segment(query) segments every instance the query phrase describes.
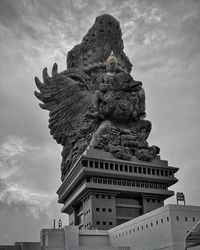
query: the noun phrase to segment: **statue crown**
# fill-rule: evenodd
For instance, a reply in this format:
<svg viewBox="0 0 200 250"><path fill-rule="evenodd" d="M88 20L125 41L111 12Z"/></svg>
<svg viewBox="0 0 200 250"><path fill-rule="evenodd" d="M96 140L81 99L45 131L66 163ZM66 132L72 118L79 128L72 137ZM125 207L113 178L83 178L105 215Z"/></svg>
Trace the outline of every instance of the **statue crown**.
<svg viewBox="0 0 200 250"><path fill-rule="evenodd" d="M112 62L116 63L117 65L117 60L116 56L115 56L113 51L111 51L111 53L109 57L107 58L106 63L107 64L111 63Z"/></svg>

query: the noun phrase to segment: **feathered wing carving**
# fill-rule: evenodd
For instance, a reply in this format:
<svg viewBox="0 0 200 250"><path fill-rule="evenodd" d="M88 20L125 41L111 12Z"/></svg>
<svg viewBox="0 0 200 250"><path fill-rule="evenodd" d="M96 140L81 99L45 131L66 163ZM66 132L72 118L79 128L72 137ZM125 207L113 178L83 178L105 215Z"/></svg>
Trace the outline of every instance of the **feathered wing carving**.
<svg viewBox="0 0 200 250"><path fill-rule="evenodd" d="M61 145L66 146L69 142L71 133L79 128L81 118L89 109L91 105L92 101L92 94L89 90L89 85L90 79L87 74L78 70L68 70L58 73L57 64L54 64L51 78L48 74L46 67L43 71L43 78L44 84L38 79L40 78L35 77L35 81L36 85L40 92L35 91L35 95L41 102L40 107L49 111L49 126L50 132L54 139Z"/></svg>
<svg viewBox="0 0 200 250"><path fill-rule="evenodd" d="M109 152L118 159L131 160L134 155L141 160L149 161L155 158L159 151L158 146L149 146L147 141L151 128L151 122L145 119L145 95L142 83L133 79L130 73L132 65L123 50L123 41L121 35L121 31L118 20L109 15L103 15L96 18L95 23L84 37L81 43L68 52L67 61L67 70L58 73L57 63L53 65L52 76L48 76L46 67L43 71L43 83L36 77L35 82L40 92L35 92L36 97L41 101L40 107L49 111L49 126L50 132L55 140L63 146L61 168L62 176L62 181L90 143L93 137L92 146L99 149Z"/></svg>

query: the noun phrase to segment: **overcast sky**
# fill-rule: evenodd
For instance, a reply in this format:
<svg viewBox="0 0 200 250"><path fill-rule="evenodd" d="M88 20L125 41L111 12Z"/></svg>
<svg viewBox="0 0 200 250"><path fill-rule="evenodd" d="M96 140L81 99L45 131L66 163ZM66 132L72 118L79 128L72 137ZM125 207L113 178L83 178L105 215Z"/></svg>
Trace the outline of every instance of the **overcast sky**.
<svg viewBox="0 0 200 250"><path fill-rule="evenodd" d="M187 204L200 205L200 141L200 107L200 1L187 0L133 1L85 0L39 0L35 1L27 0L0 0L0 72L1 76L0 91L0 244L8 244L17 241L39 241L39 232L41 228L51 227L54 219L59 220L61 206L58 205L56 191L61 183L60 178L61 146L57 145L49 134L48 127L48 113L38 107L38 101L33 94L36 89L33 79L35 75L41 77L42 69L47 66L50 72L53 63L57 61L60 72L66 68L66 54L75 45L81 42L83 37L94 22L96 16L106 13L111 14L120 22L123 35L125 51L133 65L132 76L137 80L142 81L146 94L147 117L152 123L153 127L148 143L158 145L161 149L161 158L168 161L170 166L180 167L177 177L180 182L170 188L175 191L185 192ZM175 203L175 197L165 203ZM67 217L63 216L63 224L67 224Z"/></svg>

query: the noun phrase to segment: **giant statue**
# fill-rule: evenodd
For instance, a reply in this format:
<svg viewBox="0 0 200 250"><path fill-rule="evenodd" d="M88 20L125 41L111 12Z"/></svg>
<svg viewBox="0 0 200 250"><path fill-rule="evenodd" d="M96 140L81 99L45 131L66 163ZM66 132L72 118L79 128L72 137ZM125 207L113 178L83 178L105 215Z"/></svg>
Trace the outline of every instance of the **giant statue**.
<svg viewBox="0 0 200 250"><path fill-rule="evenodd" d="M50 133L57 142L63 146L61 168L62 176L62 181L78 159L91 144L97 149L109 152L116 158L130 161L135 157L142 161L150 161L155 158L159 151L157 146L149 146L147 139L151 131L151 122L145 119L145 94L142 86L142 82L134 80L131 75L132 65L123 50L123 44L120 26L118 21L110 15L102 15L97 17L95 22L83 39L82 42L69 51L67 57L67 69L59 73L57 64L53 65L51 77L49 75L46 68L43 71L43 84L36 76L35 83L40 92L35 92L36 97L41 101L40 107L49 111L49 125Z"/></svg>

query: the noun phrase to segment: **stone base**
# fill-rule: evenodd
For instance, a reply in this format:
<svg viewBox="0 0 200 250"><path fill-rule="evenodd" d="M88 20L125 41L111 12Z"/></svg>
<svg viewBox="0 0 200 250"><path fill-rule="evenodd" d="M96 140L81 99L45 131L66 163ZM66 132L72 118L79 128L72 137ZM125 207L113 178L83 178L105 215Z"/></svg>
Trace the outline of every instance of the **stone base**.
<svg viewBox="0 0 200 250"><path fill-rule="evenodd" d="M69 225L74 226L79 226L79 229L91 229L108 230L114 227L160 207L164 205L164 200L174 195L174 192L167 188L177 182L177 180L174 175L179 169L169 166L167 161L162 160L158 157L150 162L143 162L133 157L132 161L128 161L116 159L111 153L99 150L90 145L76 163L64 180L57 192L58 196L58 202L63 204L62 212L69 214Z"/></svg>

